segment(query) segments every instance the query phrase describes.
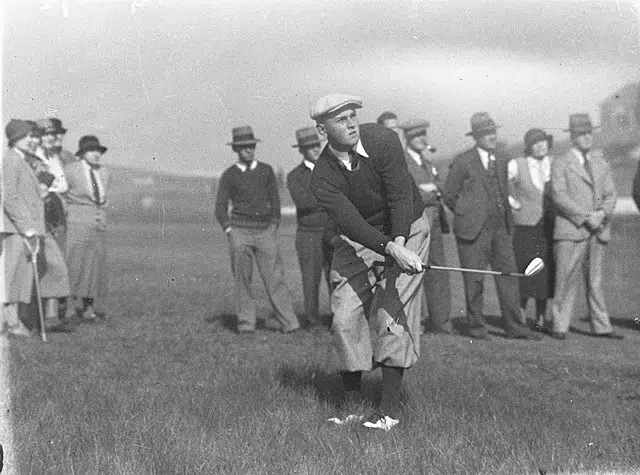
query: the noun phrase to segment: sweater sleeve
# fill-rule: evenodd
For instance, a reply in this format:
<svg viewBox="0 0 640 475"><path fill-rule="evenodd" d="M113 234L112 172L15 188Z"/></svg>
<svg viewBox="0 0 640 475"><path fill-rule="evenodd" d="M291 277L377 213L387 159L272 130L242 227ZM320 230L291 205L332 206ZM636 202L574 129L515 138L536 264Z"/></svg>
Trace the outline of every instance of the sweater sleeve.
<svg viewBox="0 0 640 475"><path fill-rule="evenodd" d="M322 173L321 167L316 166L311 178L311 189L321 207L325 208L330 217L339 228L341 233L351 239L380 254L384 255L386 245L391 239L369 224L362 216L350 200L332 183Z"/></svg>
<svg viewBox="0 0 640 475"><path fill-rule="evenodd" d="M217 196L215 206L215 216L224 231L229 225L229 215L228 211L230 195L230 189L229 176L227 172L224 172L221 177L218 184Z"/></svg>
<svg viewBox="0 0 640 475"><path fill-rule="evenodd" d="M299 210L312 209L317 207L318 205L317 201L303 178L303 173L297 168L292 170L287 177L287 187L297 209Z"/></svg>
<svg viewBox="0 0 640 475"><path fill-rule="evenodd" d="M381 166L379 171L384 184L390 213L391 238L402 236L408 239L413 218L414 209L413 196L413 179L409 173L401 143L395 132L389 131L390 133L386 135L381 156Z"/></svg>

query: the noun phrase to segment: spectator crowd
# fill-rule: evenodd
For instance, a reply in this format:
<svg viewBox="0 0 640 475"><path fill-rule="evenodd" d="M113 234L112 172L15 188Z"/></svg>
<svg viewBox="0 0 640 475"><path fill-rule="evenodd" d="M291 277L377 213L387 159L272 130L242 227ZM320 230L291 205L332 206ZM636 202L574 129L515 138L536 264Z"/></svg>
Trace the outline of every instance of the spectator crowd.
<svg viewBox="0 0 640 475"><path fill-rule="evenodd" d="M6 125L7 150L2 157L0 201L2 208L0 255L3 277L0 288L0 331L16 337L29 337L38 332L44 336L48 332L72 332L76 324L104 318L104 297L106 293L106 247L105 236L108 174L101 164L102 156L107 150L95 136L87 135L80 139L77 152L73 154L63 148L63 140L67 131L58 118L46 118L36 121L13 119Z"/></svg>
<svg viewBox="0 0 640 475"><path fill-rule="evenodd" d="M553 137L539 127L526 131L522 155L509 158L498 145L498 125L487 112L477 112L470 117L470 148L454 157L445 178L430 159L435 149L428 141L429 122L423 118L401 122L393 111L381 114L375 124L360 124L357 112L363 101L355 96L335 94L321 98L309 112L316 125L303 127L294 132L301 161L287 176L287 186L296 207L297 228L295 242L302 280L304 315L296 315L277 236L282 212L277 181L272 166L256 158L258 139L250 126L233 127L230 145L238 160L221 174L214 213L228 240L238 334L249 335L256 330L256 300L251 290L256 266L275 316L267 325L286 333L330 327L329 367L341 373L346 394L357 402L361 396L361 373L382 366L383 386L381 406L363 422L368 427L388 430L399 421L398 398L403 372L418 360L420 333L459 334L451 320L450 271L463 272L467 337L480 340L492 339L484 312L484 272L490 267L495 279L503 327L507 339L541 341L544 335L566 341L580 287L585 288L592 336L600 338L623 339L612 327L603 292L604 260L611 233L611 221L617 197L610 167L600 151L592 149L594 128L588 114L571 114L567 130L571 144L569 152L553 157ZM94 135L83 136L74 155L62 147L66 130L59 119L47 118L36 121L12 119L6 126L7 151L3 154L1 202L2 333L27 338L38 332L71 332L78 323L92 322L105 317L107 201L108 172L101 162L106 149ZM461 268L448 267L443 235L453 233ZM330 294L332 316L319 314L319 287L324 279ZM544 268L534 276L518 278L508 274L523 273L534 259L542 259ZM525 310L530 299L535 303L535 319L528 323ZM640 205L640 167L632 195Z"/></svg>

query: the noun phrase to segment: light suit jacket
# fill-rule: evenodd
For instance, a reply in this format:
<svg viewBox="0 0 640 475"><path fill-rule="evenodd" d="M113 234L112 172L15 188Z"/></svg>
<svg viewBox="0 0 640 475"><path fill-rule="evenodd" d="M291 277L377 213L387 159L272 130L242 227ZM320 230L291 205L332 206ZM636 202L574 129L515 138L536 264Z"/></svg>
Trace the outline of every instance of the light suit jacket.
<svg viewBox="0 0 640 475"><path fill-rule="evenodd" d="M554 240L560 240L581 241L589 238L591 233L583 223L591 212L598 210L603 210L606 216L603 225L597 233L598 239L604 242L610 241L610 220L614 209L617 196L611 172L609 165L599 151L588 152L587 157L590 162L593 176L593 181L584 166L580 161L580 152L573 147L570 151L554 160L551 169L551 196L557 212L555 222Z"/></svg>
<svg viewBox="0 0 640 475"><path fill-rule="evenodd" d="M14 149L9 149L3 157L3 198L3 214L2 218L4 227L3 232L24 235L27 231L32 230L38 235L45 235L44 205L40 193L37 177L20 152Z"/></svg>
<svg viewBox="0 0 640 475"><path fill-rule="evenodd" d="M105 202L99 205L95 203L93 189L87 165L82 159L77 161L64 163L64 171L69 187L66 197L68 209L68 220L71 222L90 224L95 223L96 227L100 230L106 229L107 196L107 189L109 177L107 169L103 166L100 167L98 173L104 196Z"/></svg>

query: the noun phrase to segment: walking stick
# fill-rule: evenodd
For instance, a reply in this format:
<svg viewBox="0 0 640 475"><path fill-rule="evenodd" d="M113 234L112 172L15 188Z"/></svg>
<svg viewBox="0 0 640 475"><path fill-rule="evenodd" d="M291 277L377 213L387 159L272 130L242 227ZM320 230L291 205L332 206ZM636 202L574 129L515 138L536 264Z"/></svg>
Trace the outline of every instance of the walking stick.
<svg viewBox="0 0 640 475"><path fill-rule="evenodd" d="M36 236L36 245L34 250L31 246L26 238L24 241L25 245L30 253L30 261L33 269L37 303L39 318L40 334L42 342L47 342L46 328L41 296L39 277L37 265L37 257L39 250L39 240Z"/></svg>

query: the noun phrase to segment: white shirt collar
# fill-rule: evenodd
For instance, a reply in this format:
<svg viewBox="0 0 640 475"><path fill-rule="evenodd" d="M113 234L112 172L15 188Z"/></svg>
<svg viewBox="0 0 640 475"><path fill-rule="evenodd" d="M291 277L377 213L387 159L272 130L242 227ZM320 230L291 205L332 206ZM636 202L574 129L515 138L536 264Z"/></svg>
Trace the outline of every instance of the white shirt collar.
<svg viewBox="0 0 640 475"><path fill-rule="evenodd" d="M421 155L417 152L409 148L406 149L408 155L415 161L418 166L422 166L422 160Z"/></svg>
<svg viewBox="0 0 640 475"><path fill-rule="evenodd" d="M23 151L16 147L13 147L13 150L19 154L22 158L25 158L25 153L24 155Z"/></svg>
<svg viewBox="0 0 640 475"><path fill-rule="evenodd" d="M304 159L303 162L303 163L306 167L312 171L314 170L315 165L316 164L308 160Z"/></svg>
<svg viewBox="0 0 640 475"><path fill-rule="evenodd" d="M370 157L364 148L360 139L359 139L357 145L356 143L355 152L357 153L361 156L368 158Z"/></svg>
<svg viewBox="0 0 640 475"><path fill-rule="evenodd" d="M340 153L333 148L329 142L327 145L334 155L348 170L351 170L350 159L347 153L345 152ZM369 158L368 154L364 148L361 141L359 139L358 142L353 149L358 155L365 158Z"/></svg>
<svg viewBox="0 0 640 475"><path fill-rule="evenodd" d="M484 168L488 169L489 160L495 160L495 155L486 150L481 148L482 147L476 147L476 149L479 155Z"/></svg>
<svg viewBox="0 0 640 475"><path fill-rule="evenodd" d="M578 159L580 163L580 164L584 166L584 161L585 159L581 151L575 147L573 147L574 154L575 154ZM587 152L587 155L589 155L589 152Z"/></svg>
<svg viewBox="0 0 640 475"><path fill-rule="evenodd" d="M247 169L247 165L241 162L236 162L235 166L236 165L242 172L245 172ZM255 160L253 160L250 164L248 168L253 171L257 166L257 161Z"/></svg>

